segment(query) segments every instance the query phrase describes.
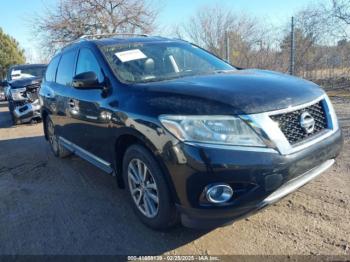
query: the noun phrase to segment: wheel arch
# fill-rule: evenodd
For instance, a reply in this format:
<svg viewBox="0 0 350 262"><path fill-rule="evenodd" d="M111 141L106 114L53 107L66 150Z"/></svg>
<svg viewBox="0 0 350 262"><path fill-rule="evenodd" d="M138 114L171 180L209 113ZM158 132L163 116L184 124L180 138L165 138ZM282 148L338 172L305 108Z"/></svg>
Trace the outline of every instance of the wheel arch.
<svg viewBox="0 0 350 262"><path fill-rule="evenodd" d="M149 151L156 161L165 177L166 182L173 200L177 202L178 200L174 186L171 177L165 164L162 159L160 150L157 149L156 146L143 135L137 131L133 129L125 129L116 139L114 145L114 150L115 158L114 156L115 161L114 166L116 173L119 188L124 188L125 186L122 173L123 167L123 158L126 151L129 146L136 144L143 146L148 151Z"/></svg>

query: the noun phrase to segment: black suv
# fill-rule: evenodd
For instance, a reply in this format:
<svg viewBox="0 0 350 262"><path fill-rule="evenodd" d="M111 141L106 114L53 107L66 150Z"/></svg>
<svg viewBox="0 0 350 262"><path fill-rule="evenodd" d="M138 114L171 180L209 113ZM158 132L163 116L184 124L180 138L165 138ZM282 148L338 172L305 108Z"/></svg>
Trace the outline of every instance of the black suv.
<svg viewBox="0 0 350 262"><path fill-rule="evenodd" d="M270 71L238 69L191 43L159 37L115 37L102 39L84 38L66 47L54 57L49 65L40 90L40 98L45 135L55 155L62 158L73 152L111 175L115 175L120 186L127 188L133 208L142 221L152 228L163 229L172 226L179 220L187 227L213 227L225 224L261 209L287 195L322 173L333 164L342 147L342 136L332 104L323 90L315 84L304 80Z"/></svg>

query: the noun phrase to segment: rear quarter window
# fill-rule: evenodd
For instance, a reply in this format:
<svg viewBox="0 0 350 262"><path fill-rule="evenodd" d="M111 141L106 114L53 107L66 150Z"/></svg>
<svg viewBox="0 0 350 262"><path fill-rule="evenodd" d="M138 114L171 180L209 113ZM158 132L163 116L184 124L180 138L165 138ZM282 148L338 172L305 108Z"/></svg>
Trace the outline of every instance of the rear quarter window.
<svg viewBox="0 0 350 262"><path fill-rule="evenodd" d="M63 85L70 86L72 81L75 64L76 51L70 51L68 52L64 53L61 58L58 67L56 77L56 83Z"/></svg>
<svg viewBox="0 0 350 262"><path fill-rule="evenodd" d="M55 56L51 61L46 71L45 77L45 81L52 82L54 82L55 81L57 68L59 61L60 56Z"/></svg>

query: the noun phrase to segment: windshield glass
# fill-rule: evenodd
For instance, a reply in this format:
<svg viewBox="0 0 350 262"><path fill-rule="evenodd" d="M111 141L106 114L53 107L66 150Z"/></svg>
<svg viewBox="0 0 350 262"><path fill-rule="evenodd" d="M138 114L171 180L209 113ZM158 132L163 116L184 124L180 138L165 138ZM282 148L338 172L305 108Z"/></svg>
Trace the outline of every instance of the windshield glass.
<svg viewBox="0 0 350 262"><path fill-rule="evenodd" d="M11 69L10 74L10 80L16 80L31 77L38 77L42 78L45 72L46 68L46 66L40 66L42 67L36 66L34 67L16 67Z"/></svg>
<svg viewBox="0 0 350 262"><path fill-rule="evenodd" d="M185 43L175 43L164 42L160 43L139 43L119 44L106 46L102 46L101 49L118 78L123 82L136 83L160 81L189 76L200 75L236 70L235 68L223 61L198 47Z"/></svg>

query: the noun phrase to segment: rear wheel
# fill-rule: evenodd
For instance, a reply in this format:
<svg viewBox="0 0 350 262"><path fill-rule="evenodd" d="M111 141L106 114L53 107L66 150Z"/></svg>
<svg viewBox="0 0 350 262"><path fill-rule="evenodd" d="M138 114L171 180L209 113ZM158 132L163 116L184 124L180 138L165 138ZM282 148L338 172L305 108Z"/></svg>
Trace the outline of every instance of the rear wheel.
<svg viewBox="0 0 350 262"><path fill-rule="evenodd" d="M175 206L171 199L169 190L162 172L154 158L148 150L142 146L138 145L133 145L127 149L123 161L123 173L124 181L129 192L129 194L132 204L134 210L143 223L154 229L166 229L177 223L177 214Z"/></svg>
<svg viewBox="0 0 350 262"><path fill-rule="evenodd" d="M63 158L68 156L72 153L69 151L60 144L58 140L58 137L55 132L55 128L53 123L51 119L48 117L46 117L45 122L47 134L48 141L50 145L50 147L55 156L58 157Z"/></svg>

